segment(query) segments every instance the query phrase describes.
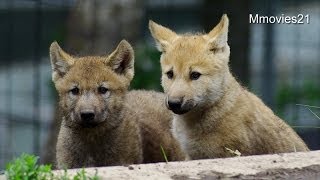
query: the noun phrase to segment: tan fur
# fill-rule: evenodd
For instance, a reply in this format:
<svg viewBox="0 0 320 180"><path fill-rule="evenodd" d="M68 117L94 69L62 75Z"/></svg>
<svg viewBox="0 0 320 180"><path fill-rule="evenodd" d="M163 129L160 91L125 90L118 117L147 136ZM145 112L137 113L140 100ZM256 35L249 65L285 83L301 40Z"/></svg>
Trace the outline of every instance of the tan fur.
<svg viewBox="0 0 320 180"><path fill-rule="evenodd" d="M169 161L177 161L185 159L185 155L176 139L172 137L171 129L172 115L170 111L165 107L165 95L162 93L157 93L153 91L141 91L129 91L127 98L127 103L131 109L136 111L133 116L138 119L139 123L142 140L143 152L143 162L146 163L164 162L164 156L161 150L161 145Z"/></svg>
<svg viewBox="0 0 320 180"><path fill-rule="evenodd" d="M167 96L167 105L170 109L169 101L182 102L181 107L173 117L173 133L180 143L182 147L191 159L216 158L234 156L226 148L239 151L244 155L248 155L302 151L308 151L307 147L297 134L282 120L278 117L257 97L242 87L231 74L228 66L230 49L227 43L228 31L228 18L225 14L218 25L208 34L198 35L187 34L183 35L178 34L162 26L150 21L149 26L151 32L156 41L158 49L163 52L161 56L162 78L162 85ZM191 75L194 71L202 74L196 79L191 80ZM173 72L172 79L167 75L169 71Z"/></svg>
<svg viewBox="0 0 320 180"><path fill-rule="evenodd" d="M64 52L56 42L52 43L50 50L50 54L53 72L52 77L59 95L60 101L60 107L63 117L57 144L57 162L58 168L76 168L92 166L121 165L146 162L155 162L164 161L159 145L163 146L171 160L180 160L184 159L184 155L180 149L179 145L169 132L170 112L164 107L164 95L160 93L143 91L135 91L127 92L128 87L133 77L134 71L133 67L134 61L133 51L131 45L125 41L122 41L114 52L108 56L73 57ZM81 114L84 112L94 112L95 118L88 123L83 120ZM106 93L102 94L99 90L100 86L109 89ZM75 95L72 90L77 87L80 91Z"/></svg>

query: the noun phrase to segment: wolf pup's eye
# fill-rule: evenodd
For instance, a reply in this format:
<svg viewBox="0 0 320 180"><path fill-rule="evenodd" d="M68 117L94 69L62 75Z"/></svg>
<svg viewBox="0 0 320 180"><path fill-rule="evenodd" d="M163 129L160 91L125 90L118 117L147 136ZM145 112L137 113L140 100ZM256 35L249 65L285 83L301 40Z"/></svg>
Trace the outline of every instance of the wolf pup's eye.
<svg viewBox="0 0 320 180"><path fill-rule="evenodd" d="M173 71L171 70L169 70L166 74L169 79L172 79L173 77Z"/></svg>
<svg viewBox="0 0 320 180"><path fill-rule="evenodd" d="M69 91L74 95L78 95L79 93L79 88L75 87Z"/></svg>
<svg viewBox="0 0 320 180"><path fill-rule="evenodd" d="M102 87L98 87L98 92L101 94L106 94L108 91L108 89L104 87L100 86Z"/></svg>
<svg viewBox="0 0 320 180"><path fill-rule="evenodd" d="M201 75L201 73L197 72L193 72L190 74L190 78L191 80L195 80L199 79L199 78Z"/></svg>
<svg viewBox="0 0 320 180"><path fill-rule="evenodd" d="M214 47L210 49L211 52L216 53L219 51L219 48Z"/></svg>
<svg viewBox="0 0 320 180"><path fill-rule="evenodd" d="M209 50L215 54L217 53L224 52L225 51L225 47L219 47L221 48L215 47L214 47Z"/></svg>

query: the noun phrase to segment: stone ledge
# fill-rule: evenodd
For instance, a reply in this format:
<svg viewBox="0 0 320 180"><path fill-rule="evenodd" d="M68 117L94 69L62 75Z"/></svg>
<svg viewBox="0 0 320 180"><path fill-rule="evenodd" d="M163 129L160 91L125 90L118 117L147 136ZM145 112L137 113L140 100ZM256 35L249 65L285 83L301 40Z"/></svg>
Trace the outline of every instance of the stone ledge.
<svg viewBox="0 0 320 180"><path fill-rule="evenodd" d="M302 152L281 154L253 156L239 157L220 159L197 160L191 161L148 164L131 165L127 167L123 166L88 168L86 170L89 174L93 175L96 168L98 171L98 176L102 179L178 179L176 180L185 179L247 179L316 179L320 178L320 151L312 151L310 152ZM67 171L72 174L78 170L77 169ZM57 171L54 173L61 173L61 171Z"/></svg>
<svg viewBox="0 0 320 180"><path fill-rule="evenodd" d="M151 164L131 165L128 167L119 166L98 168L98 175L104 179L217 179L221 178L254 179L258 178L262 179L266 178L271 179L294 179L298 178L307 179L315 179L316 177L320 177L320 151L313 151L311 152L303 152L282 154L266 155L255 156L239 157L220 159L199 160L180 162L161 163ZM92 175L95 171L94 168L88 168L88 172Z"/></svg>

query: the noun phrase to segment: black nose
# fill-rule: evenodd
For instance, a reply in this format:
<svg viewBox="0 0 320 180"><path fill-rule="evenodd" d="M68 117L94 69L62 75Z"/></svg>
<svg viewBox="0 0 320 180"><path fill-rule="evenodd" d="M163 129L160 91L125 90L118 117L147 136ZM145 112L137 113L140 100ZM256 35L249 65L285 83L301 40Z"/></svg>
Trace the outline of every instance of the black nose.
<svg viewBox="0 0 320 180"><path fill-rule="evenodd" d="M85 122L89 122L93 121L95 116L94 112L88 111L84 111L86 112L81 112L81 120Z"/></svg>
<svg viewBox="0 0 320 180"><path fill-rule="evenodd" d="M183 101L177 100L172 100L170 101L169 99L168 103L169 109L173 111L177 111L181 110L182 102Z"/></svg>

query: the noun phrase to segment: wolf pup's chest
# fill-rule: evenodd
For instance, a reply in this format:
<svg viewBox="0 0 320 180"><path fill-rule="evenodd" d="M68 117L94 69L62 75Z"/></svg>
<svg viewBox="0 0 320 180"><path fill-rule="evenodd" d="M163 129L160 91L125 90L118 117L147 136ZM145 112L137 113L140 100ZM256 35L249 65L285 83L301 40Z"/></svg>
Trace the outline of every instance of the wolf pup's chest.
<svg viewBox="0 0 320 180"><path fill-rule="evenodd" d="M174 138L176 138L179 142L183 151L187 152L187 154L190 154L191 151L200 151L196 148L199 147L199 143L201 143L201 141L195 132L195 130L187 126L183 119L175 117L174 116L172 127L172 131Z"/></svg>
<svg viewBox="0 0 320 180"><path fill-rule="evenodd" d="M172 127L172 131L173 135L179 142L184 152L186 152L190 157L190 159L199 159L212 158L219 157L220 151L222 150L220 146L218 145L216 140L217 136L214 132L205 135L196 127L189 127L182 118L180 118L174 117Z"/></svg>

